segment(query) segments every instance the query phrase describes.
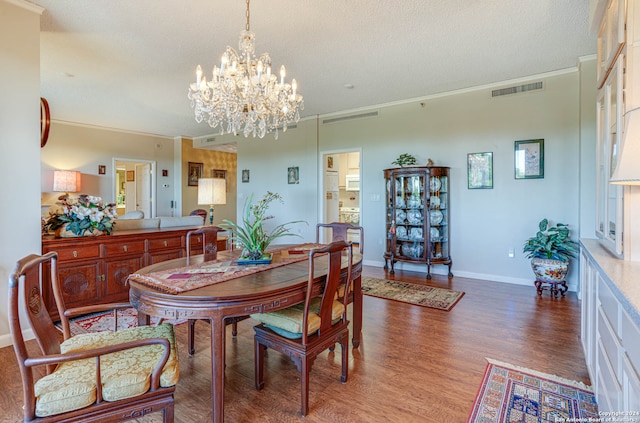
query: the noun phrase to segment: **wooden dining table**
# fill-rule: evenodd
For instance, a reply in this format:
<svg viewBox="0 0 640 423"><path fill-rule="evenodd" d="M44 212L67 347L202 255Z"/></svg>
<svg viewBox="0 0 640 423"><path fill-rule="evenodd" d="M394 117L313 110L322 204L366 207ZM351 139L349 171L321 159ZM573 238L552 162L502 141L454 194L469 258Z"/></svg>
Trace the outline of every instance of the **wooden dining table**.
<svg viewBox="0 0 640 423"><path fill-rule="evenodd" d="M131 303L138 311L140 324L149 324L150 315L171 320L198 319L209 320L211 330L211 375L213 422L220 423L224 421L225 320L229 318L247 316L254 313L270 312L304 302L308 278L308 260L301 260L247 275L243 275L180 293L170 293L139 281L147 275L174 269L178 272L186 266L204 265L202 254L188 258L180 258L166 261L142 268L129 277ZM362 295L361 284L362 256L354 251L352 270L353 302L352 319L352 346L357 349L360 344L362 321ZM326 278L326 271L319 270L327 266L317 265L314 277L314 290L320 292L323 282ZM240 250L218 252L217 260L236 260ZM345 255L342 266L342 277L346 282L347 272L347 260ZM295 248L295 246L287 246L277 245L278 249Z"/></svg>

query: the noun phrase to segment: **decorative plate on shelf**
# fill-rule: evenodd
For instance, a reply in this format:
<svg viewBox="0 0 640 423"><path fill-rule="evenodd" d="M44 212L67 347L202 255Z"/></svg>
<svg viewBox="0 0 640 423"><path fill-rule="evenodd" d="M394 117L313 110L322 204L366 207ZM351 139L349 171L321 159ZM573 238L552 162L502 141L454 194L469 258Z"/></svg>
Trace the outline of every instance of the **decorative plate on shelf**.
<svg viewBox="0 0 640 423"><path fill-rule="evenodd" d="M396 223L401 224L402 224L405 222L406 216L406 212L402 210L396 210Z"/></svg>
<svg viewBox="0 0 640 423"><path fill-rule="evenodd" d="M421 223L422 221L422 213L418 210L409 210L407 213L407 219L410 224L414 224L416 225Z"/></svg>
<svg viewBox="0 0 640 423"><path fill-rule="evenodd" d="M430 208L433 209L439 208L440 204L440 199L438 196L432 195L430 198Z"/></svg>
<svg viewBox="0 0 640 423"><path fill-rule="evenodd" d="M409 238L413 240L421 240L423 237L423 233L422 228L411 228L409 232Z"/></svg>
<svg viewBox="0 0 640 423"><path fill-rule="evenodd" d="M396 238L401 239L406 239L407 237L407 231L405 227L403 226L399 226L397 227L396 228Z"/></svg>
<svg viewBox="0 0 640 423"><path fill-rule="evenodd" d="M438 225L442 222L443 218L443 216L442 212L438 210L435 210L430 212L430 224L433 226Z"/></svg>
<svg viewBox="0 0 640 423"><path fill-rule="evenodd" d="M431 228L430 229L430 239L433 243L433 241L438 241L440 237L440 234L438 228L433 227Z"/></svg>
<svg viewBox="0 0 640 423"><path fill-rule="evenodd" d="M400 196L397 196L396 199L396 207L400 207L401 208L406 207L404 199Z"/></svg>
<svg viewBox="0 0 640 423"><path fill-rule="evenodd" d="M441 183L439 178L435 177L431 177L433 178L430 178L430 184L429 182L431 192L435 192L439 191L441 187Z"/></svg>

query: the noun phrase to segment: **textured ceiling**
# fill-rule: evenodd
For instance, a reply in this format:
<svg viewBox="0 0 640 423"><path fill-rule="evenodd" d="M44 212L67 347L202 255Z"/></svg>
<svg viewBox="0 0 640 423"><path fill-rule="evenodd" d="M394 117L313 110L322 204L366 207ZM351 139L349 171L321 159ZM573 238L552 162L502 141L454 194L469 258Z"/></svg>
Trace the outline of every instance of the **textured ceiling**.
<svg viewBox="0 0 640 423"><path fill-rule="evenodd" d="M576 66L578 57L596 53L595 35L589 31L588 0L331 0L311 1L289 0L254 0L251 4L251 29L256 35L256 53L269 52L275 68L286 64L288 79L295 77L306 102L302 117L325 114L392 102L507 80ZM245 25L245 2L240 0L32 0L45 9L41 25L41 95L49 101L53 119L167 136L195 137L216 133L206 123L196 124L187 96L187 85L195 79L195 66L201 64L208 74L228 44L237 49L238 36Z"/></svg>

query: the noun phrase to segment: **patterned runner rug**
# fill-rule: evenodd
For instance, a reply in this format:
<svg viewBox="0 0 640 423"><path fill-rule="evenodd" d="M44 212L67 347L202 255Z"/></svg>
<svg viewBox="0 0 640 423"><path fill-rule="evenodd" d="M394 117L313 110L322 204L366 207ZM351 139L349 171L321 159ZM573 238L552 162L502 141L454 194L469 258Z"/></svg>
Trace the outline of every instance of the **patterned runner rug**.
<svg viewBox="0 0 640 423"><path fill-rule="evenodd" d="M493 360L487 358L489 362L469 418L467 423L501 423L520 422L535 423L600 421L595 397L590 387L578 382L564 379L551 375Z"/></svg>
<svg viewBox="0 0 640 423"><path fill-rule="evenodd" d="M379 279L365 276L362 276L362 288L363 294L376 297L398 301L448 311L462 298L464 292L445 289L410 283L392 280Z"/></svg>

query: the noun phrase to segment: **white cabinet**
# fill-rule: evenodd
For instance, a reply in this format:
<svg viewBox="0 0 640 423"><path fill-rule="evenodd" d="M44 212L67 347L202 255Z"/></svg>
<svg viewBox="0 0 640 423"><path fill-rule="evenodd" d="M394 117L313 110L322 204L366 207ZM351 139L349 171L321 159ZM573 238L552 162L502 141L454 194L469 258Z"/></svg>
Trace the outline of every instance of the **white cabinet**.
<svg viewBox="0 0 640 423"><path fill-rule="evenodd" d="M607 258L607 263L597 262L592 254L588 254L583 242L583 248L581 254L581 286L582 304L581 329L582 343L589 373L600 411L609 412L623 411L632 413L640 411L640 330L637 324L640 314L637 308L629 308L628 299L623 300L616 284L602 269L609 268L613 274L619 277L625 273L620 267L609 266L614 258ZM624 261L618 259L616 265L625 266Z"/></svg>

